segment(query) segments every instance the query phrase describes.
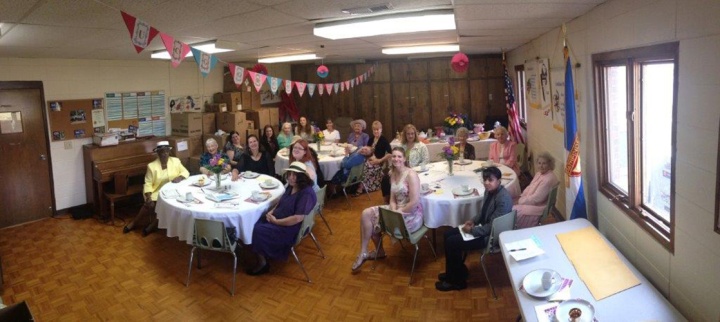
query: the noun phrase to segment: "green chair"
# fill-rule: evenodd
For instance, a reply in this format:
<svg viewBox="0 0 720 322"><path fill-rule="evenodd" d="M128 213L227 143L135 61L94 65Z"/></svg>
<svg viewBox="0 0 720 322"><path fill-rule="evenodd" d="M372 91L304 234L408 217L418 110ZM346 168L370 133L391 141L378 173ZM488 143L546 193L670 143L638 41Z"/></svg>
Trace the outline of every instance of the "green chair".
<svg viewBox="0 0 720 322"><path fill-rule="evenodd" d="M189 286L190 281L193 257L195 250L198 249L198 259L197 261L198 269L201 269L201 255L200 250L206 250L230 253L234 256L233 277L231 293L234 296L236 280L237 256L235 253L237 242L232 242L229 240L225 226L223 222L205 219L196 219L194 221L194 233L188 268L188 274L185 287Z"/></svg>
<svg viewBox="0 0 720 322"><path fill-rule="evenodd" d="M362 185L367 196L369 200L371 200L369 195L368 190L364 183L365 175L365 162L351 168L350 172L345 182L341 183L342 190L347 202L349 203L349 199L347 195L346 189L353 186L360 184Z"/></svg>
<svg viewBox="0 0 720 322"><path fill-rule="evenodd" d="M329 230L331 235L332 234L333 234L332 230L329 225L322 212L322 210L324 207L326 195L326 191L327 185L326 185L316 192L317 202L317 212Z"/></svg>
<svg viewBox="0 0 720 322"><path fill-rule="evenodd" d="M297 262L300 266L307 279L308 283L312 282L302 263L299 259L296 253L295 249L307 236L311 237L316 247L320 253L323 259L325 256L317 240L312 232L312 228L314 227L315 215L317 213L320 203L319 199L312 211L307 215L305 217L302 222L301 227L298 233L295 244L291 249L292 254Z"/></svg>
<svg viewBox="0 0 720 322"><path fill-rule="evenodd" d="M541 225L542 221L546 219L549 214L551 213L553 208L554 208L556 201L559 184L554 187L553 188L549 194L547 204L544 210L537 223L538 226Z"/></svg>
<svg viewBox="0 0 720 322"><path fill-rule="evenodd" d="M526 151L525 144L521 143L517 143L516 146L516 155L517 157L516 162L521 173L524 173L528 171L528 164L526 155Z"/></svg>
<svg viewBox="0 0 720 322"><path fill-rule="evenodd" d="M499 245L499 236L501 232L512 230L515 224L516 216L516 211L512 211L494 219L492 223L492 229L485 249L482 251L480 259L484 274L492 291L493 296L497 301L497 295L489 277L484 259L489 254L496 253L500 250Z"/></svg>
<svg viewBox="0 0 720 322"><path fill-rule="evenodd" d="M436 258L435 250L427 235L428 227L423 225L416 231L411 233L407 229L402 214L383 207L379 207L380 213L380 219L381 233L383 234L387 234L401 241L404 240L408 240L415 248L412 266L410 274L409 286L412 284L412 279L419 249L418 243L422 237L425 237L429 244L435 258ZM382 249L382 235L381 236L378 249ZM376 260L373 269L375 268ZM375 255L377 258L377 251Z"/></svg>

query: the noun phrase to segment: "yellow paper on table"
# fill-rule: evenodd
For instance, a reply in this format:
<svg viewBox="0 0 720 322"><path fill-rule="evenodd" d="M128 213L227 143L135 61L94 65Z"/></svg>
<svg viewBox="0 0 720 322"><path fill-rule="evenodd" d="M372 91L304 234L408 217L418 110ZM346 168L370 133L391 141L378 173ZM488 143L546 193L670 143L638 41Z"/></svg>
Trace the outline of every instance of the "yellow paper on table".
<svg viewBox="0 0 720 322"><path fill-rule="evenodd" d="M556 236L566 255L575 268L580 278L586 285L595 299L599 301L607 297L640 284L639 280L608 244L594 227L589 227L566 233L558 234Z"/></svg>

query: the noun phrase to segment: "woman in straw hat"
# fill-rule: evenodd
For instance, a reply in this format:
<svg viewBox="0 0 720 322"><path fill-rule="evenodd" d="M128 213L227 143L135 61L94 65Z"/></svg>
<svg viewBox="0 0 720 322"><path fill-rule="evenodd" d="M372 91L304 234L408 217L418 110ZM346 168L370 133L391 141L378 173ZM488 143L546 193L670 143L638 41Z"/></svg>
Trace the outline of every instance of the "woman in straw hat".
<svg viewBox="0 0 720 322"><path fill-rule="evenodd" d="M366 122L361 119L357 119L349 123L353 131L348 135L347 143L354 145L358 147L366 146L369 140L369 135L363 132L366 128Z"/></svg>

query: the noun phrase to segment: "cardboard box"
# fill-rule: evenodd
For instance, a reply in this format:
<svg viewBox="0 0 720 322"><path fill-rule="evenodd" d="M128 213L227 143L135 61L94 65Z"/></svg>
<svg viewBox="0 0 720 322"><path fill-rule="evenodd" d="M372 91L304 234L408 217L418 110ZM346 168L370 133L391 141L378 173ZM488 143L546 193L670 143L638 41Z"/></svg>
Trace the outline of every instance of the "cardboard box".
<svg viewBox="0 0 720 322"><path fill-rule="evenodd" d="M203 117L202 133L205 134L211 134L216 132L217 131L216 120L216 113L203 113L202 117Z"/></svg>
<svg viewBox="0 0 720 322"><path fill-rule="evenodd" d="M218 93L214 94L213 99L214 103L218 104L225 103L227 107L228 111L233 112L237 111L237 105L242 105L242 92L226 92L222 93Z"/></svg>
<svg viewBox="0 0 720 322"><path fill-rule="evenodd" d="M253 134L257 137L259 138L261 136L259 135L260 131L259 129L247 129L246 132L246 138ZM245 145L245 142L247 141L240 141L244 143L242 144Z"/></svg>
<svg viewBox="0 0 720 322"><path fill-rule="evenodd" d="M172 148L169 155L182 159L186 159L190 157L189 142L189 138L187 137L171 136L167 138Z"/></svg>
<svg viewBox="0 0 720 322"><path fill-rule="evenodd" d="M199 163L200 165L200 156L193 156L189 158L188 159L187 164L184 164L184 165L191 175L195 175L200 173L199 168L200 168Z"/></svg>
<svg viewBox="0 0 720 322"><path fill-rule="evenodd" d="M250 120L247 120L246 122L248 130L249 129L255 129L256 127L254 121ZM247 114L246 115L247 117Z"/></svg>
<svg viewBox="0 0 720 322"><path fill-rule="evenodd" d="M224 113L216 113L216 120L217 128L222 130L226 132L234 131L238 131L240 133L245 133L245 130L248 128L246 116L246 112L228 112Z"/></svg>
<svg viewBox="0 0 720 322"><path fill-rule="evenodd" d="M205 109L205 112L209 113L222 112L227 112L227 104L225 103L217 103L215 104L208 104Z"/></svg>
<svg viewBox="0 0 720 322"><path fill-rule="evenodd" d="M94 144L102 147L103 146L107 146L118 145L119 143L120 135L117 133L96 133L93 137L93 142Z"/></svg>
<svg viewBox="0 0 720 322"><path fill-rule="evenodd" d="M249 92L251 96L251 101L252 101L251 105L251 109L257 109L261 108L261 94L256 91L251 91L253 92Z"/></svg>
<svg viewBox="0 0 720 322"><path fill-rule="evenodd" d="M193 137L187 137L188 147L188 153L190 157L194 156L198 156L202 154L205 150L204 145L204 141L202 140L202 136L195 136Z"/></svg>
<svg viewBox="0 0 720 322"><path fill-rule="evenodd" d="M277 134L278 133L280 120L279 115L279 108L277 107L264 107L268 112L269 123L267 123L274 127L273 128ZM263 129L266 124L259 128Z"/></svg>
<svg viewBox="0 0 720 322"><path fill-rule="evenodd" d="M171 134L175 136L198 136L202 135L203 118L201 113L172 113L171 116Z"/></svg>
<svg viewBox="0 0 720 322"><path fill-rule="evenodd" d="M263 129L266 125L270 125L274 128L277 134L279 119L279 112L278 108L274 107L267 108L261 108L256 110L246 111L246 118L253 121L256 129Z"/></svg>

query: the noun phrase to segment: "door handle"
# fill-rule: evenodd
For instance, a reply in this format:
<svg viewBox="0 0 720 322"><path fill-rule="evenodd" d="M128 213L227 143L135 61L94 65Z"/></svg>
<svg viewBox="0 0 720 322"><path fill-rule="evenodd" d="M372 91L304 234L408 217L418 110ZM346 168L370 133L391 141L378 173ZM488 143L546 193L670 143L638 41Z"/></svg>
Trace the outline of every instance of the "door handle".
<svg viewBox="0 0 720 322"><path fill-rule="evenodd" d="M40 160L44 160L43 161L47 160L47 156L44 154L40 154Z"/></svg>

